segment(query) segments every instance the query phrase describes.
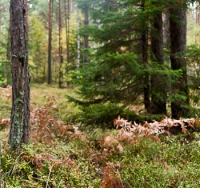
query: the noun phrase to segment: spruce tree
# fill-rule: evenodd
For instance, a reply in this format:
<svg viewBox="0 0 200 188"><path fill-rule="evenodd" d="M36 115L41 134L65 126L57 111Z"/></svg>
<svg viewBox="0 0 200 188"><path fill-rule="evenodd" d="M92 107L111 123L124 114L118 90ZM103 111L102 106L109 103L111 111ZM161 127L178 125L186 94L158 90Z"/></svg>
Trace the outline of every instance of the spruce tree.
<svg viewBox="0 0 200 188"><path fill-rule="evenodd" d="M98 44L98 48L90 49L90 63L81 70L78 81L80 85L79 93L82 99L80 100L69 98L84 106L83 110L91 114L92 109L98 109L93 106L97 105L99 106L115 104L124 108L128 107L129 105L138 103L138 100L143 96L143 102L148 112L156 114L159 113L166 114L166 103L167 99L166 86L166 78L170 78L169 82L181 77L182 70L178 69L170 70L169 63L164 65L162 26L162 11L167 8L171 2L159 1L129 1L131 0L121 1L114 0L110 1L93 1L88 8L90 16L91 23L88 27L83 27L80 31L82 37L89 35L90 40ZM84 9L85 3L90 3L86 0L78 0L79 8ZM151 45L148 44L151 37Z"/></svg>

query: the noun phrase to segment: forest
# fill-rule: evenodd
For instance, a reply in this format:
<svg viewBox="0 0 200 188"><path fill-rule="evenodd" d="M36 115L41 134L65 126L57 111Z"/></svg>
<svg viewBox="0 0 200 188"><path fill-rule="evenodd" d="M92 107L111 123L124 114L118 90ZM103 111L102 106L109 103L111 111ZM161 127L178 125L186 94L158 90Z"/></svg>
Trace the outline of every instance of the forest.
<svg viewBox="0 0 200 188"><path fill-rule="evenodd" d="M193 0L66 0L0 0L0 188L33 188L172 188L200 188L200 62L200 2Z"/></svg>

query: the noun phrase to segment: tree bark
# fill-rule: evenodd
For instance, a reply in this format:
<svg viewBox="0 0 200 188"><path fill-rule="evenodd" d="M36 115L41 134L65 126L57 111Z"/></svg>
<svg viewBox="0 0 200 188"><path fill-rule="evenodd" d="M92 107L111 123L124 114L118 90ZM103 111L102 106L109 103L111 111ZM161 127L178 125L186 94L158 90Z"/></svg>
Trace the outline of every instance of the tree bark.
<svg viewBox="0 0 200 188"><path fill-rule="evenodd" d="M146 65L147 63L148 65L148 29L145 29L144 30L145 26L144 26L142 29L144 29L143 31L141 37L141 49L142 59L142 63ZM144 76L144 81L143 79L144 84L144 88L143 90L144 94L143 98L144 96L144 102L145 108L148 113L150 112L150 85L149 76L147 72ZM143 0L141 4L141 7L142 11L145 11L145 7L144 6L145 0ZM146 24L145 22L144 24Z"/></svg>
<svg viewBox="0 0 200 188"><path fill-rule="evenodd" d="M12 65L12 99L11 120L11 124L9 136L9 142L11 150L19 151L20 147L22 143L28 143L29 139L29 131L30 109L30 94L29 81L28 58L28 41L26 19L26 13L27 15L26 8L27 4L25 4L24 0L10 0L10 11L11 43Z"/></svg>
<svg viewBox="0 0 200 188"><path fill-rule="evenodd" d="M167 9L164 9L162 18L163 22L163 38L164 48L165 48L169 50L170 50L170 28L169 15L170 17L169 13L169 9L165 8ZM167 55L165 58L164 56L164 61L169 62L170 62L170 59Z"/></svg>
<svg viewBox="0 0 200 188"><path fill-rule="evenodd" d="M88 36L84 36L83 46L84 50L83 58L83 62L89 62L88 55L85 54L88 53L89 44L88 39L89 37ZM89 23L89 17L88 10L89 9L85 8L84 15L84 24L86 27Z"/></svg>
<svg viewBox="0 0 200 188"><path fill-rule="evenodd" d="M51 65L51 59L52 43L52 14L53 0L49 0L49 22L48 27L49 25L48 32L48 81L47 79L48 84L50 84L52 80L52 76Z"/></svg>
<svg viewBox="0 0 200 188"><path fill-rule="evenodd" d="M69 4L69 0L64 0L64 5L65 9L64 13L65 21L65 29L66 39L65 37L66 43L66 62L67 60L66 67L66 73L68 73L69 69L68 71L69 60L70 62L69 57L69 16L70 18L69 6L70 2Z"/></svg>
<svg viewBox="0 0 200 188"><path fill-rule="evenodd" d="M170 55L171 62L171 66L172 70L176 70L181 69L182 71L182 77L177 79L173 85L172 83L172 89L175 94L173 95L177 96L172 102L171 105L172 117L175 118L185 117L188 115L189 97L187 78L186 60L184 56L186 43L186 10L185 8L180 6L181 5L177 5L170 9L170 29L171 51L171 57ZM185 100L179 96L179 98L176 94L183 95L187 98Z"/></svg>
<svg viewBox="0 0 200 188"><path fill-rule="evenodd" d="M61 5L61 0L59 0L59 60L60 64L59 71L59 88L62 88L63 80L63 75L62 66L63 62L62 47L62 20Z"/></svg>
<svg viewBox="0 0 200 188"><path fill-rule="evenodd" d="M67 59L68 63L70 60L69 55L70 57L70 51L69 47L70 35L69 36L70 30L70 0L68 0L68 6L67 19L68 23L67 32Z"/></svg>
<svg viewBox="0 0 200 188"><path fill-rule="evenodd" d="M163 28L162 19L162 13L163 12L159 11L153 16L153 21L151 31L151 42L152 60L153 62L157 62L159 64L164 64L163 42L163 33L162 26ZM152 92L151 101L151 113L154 114L166 114L166 100L165 83L165 79L163 75L153 74L151 80L151 94Z"/></svg>
<svg viewBox="0 0 200 188"><path fill-rule="evenodd" d="M81 41L80 36L78 33L77 38L77 62L76 67L78 71L80 68L80 53L81 55L80 50L80 46L81 42L80 39ZM80 13L78 7L77 9L77 28L79 31L80 27Z"/></svg>

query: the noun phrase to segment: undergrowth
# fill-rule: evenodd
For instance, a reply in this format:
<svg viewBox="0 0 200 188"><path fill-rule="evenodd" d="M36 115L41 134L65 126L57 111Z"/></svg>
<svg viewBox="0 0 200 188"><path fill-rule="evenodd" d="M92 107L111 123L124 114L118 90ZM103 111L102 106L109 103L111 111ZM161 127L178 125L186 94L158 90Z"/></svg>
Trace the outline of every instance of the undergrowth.
<svg viewBox="0 0 200 188"><path fill-rule="evenodd" d="M32 87L32 92L31 129L31 139L29 145L24 145L19 155L11 154L7 144L8 122L4 121L4 126L0 131L0 187L20 187L27 188L31 187L42 188L134 188L142 187L146 188L170 188L181 187L196 188L200 187L200 151L199 147L200 141L200 134L197 132L192 132L175 136L166 136L162 135L158 136L146 134L136 133L131 134L122 129L118 130L112 129L103 129L99 128L79 130L77 125L73 123L71 117L79 111L75 106L68 104L64 97L69 90L36 85ZM0 95L0 100L9 103L4 95ZM7 119L9 112L5 112L2 120ZM188 140L188 133L192 139ZM10 108L6 107L7 111Z"/></svg>

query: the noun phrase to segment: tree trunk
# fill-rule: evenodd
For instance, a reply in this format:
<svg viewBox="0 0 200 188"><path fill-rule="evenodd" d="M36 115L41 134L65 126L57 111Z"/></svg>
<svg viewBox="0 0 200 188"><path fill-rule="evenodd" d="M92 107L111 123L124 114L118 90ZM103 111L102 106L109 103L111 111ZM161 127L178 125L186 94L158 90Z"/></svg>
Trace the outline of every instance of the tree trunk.
<svg viewBox="0 0 200 188"><path fill-rule="evenodd" d="M67 59L68 63L70 60L69 55L70 57L69 43L70 37L69 33L70 33L69 27L70 29L70 0L68 0L68 6L67 19L68 23L67 32Z"/></svg>
<svg viewBox="0 0 200 188"><path fill-rule="evenodd" d="M80 39L81 41L80 36L78 33L77 38L77 62L76 67L78 71L80 67L80 43L81 43ZM77 28L79 31L80 27L80 13L78 7L77 9Z"/></svg>
<svg viewBox="0 0 200 188"><path fill-rule="evenodd" d="M172 89L174 93L175 91L175 96L173 101L171 104L172 117L175 118L186 117L188 114L189 98L189 94L187 80L186 60L184 56L186 43L186 9L178 5L170 9L170 28L171 50L171 64L172 70L176 70L181 69L183 74L181 78L177 78L177 80L172 85ZM185 100L179 95L183 95L187 98Z"/></svg>
<svg viewBox="0 0 200 188"><path fill-rule="evenodd" d="M88 36L84 36L83 47L84 49L83 62L89 62L88 55L86 55L88 52L89 45L88 40ZM84 12L84 24L86 27L89 23L89 16L87 8L86 8Z"/></svg>
<svg viewBox="0 0 200 188"><path fill-rule="evenodd" d="M50 84L52 80L52 76L51 65L51 59L52 43L52 14L53 0L50 0L49 3L49 22L48 27L49 25L48 32L48 81L47 79L48 84Z"/></svg>
<svg viewBox="0 0 200 188"><path fill-rule="evenodd" d="M62 64L63 64L62 48L62 22L61 7L61 0L59 0L59 60L60 64L59 71L59 88L62 88L63 80Z"/></svg>
<svg viewBox="0 0 200 188"><path fill-rule="evenodd" d="M65 30L66 34L65 32L66 36L66 62L67 60L66 67L66 73L68 73L69 69L68 71L69 59L69 14L70 16L69 9L69 0L64 0L64 5L65 9L64 13L65 17Z"/></svg>
<svg viewBox="0 0 200 188"><path fill-rule="evenodd" d="M165 83L165 79L163 75L153 74L151 80L151 94L152 92L151 101L151 113L154 114L166 114L166 100ZM163 28L162 21L162 11L158 12L153 16L153 21L151 31L151 42L152 60L153 62L157 62L159 64L164 64L163 42L163 33L162 26Z"/></svg>
<svg viewBox="0 0 200 188"><path fill-rule="evenodd" d="M169 15L169 11L168 9L164 9L162 18L163 22L163 40L164 48L167 48L165 49L170 50L170 28ZM166 62L170 62L170 60L169 56L165 56L167 57L164 57L164 61Z"/></svg>
<svg viewBox="0 0 200 188"><path fill-rule="evenodd" d="M145 108L147 112L150 112L150 87L149 80L149 76L146 72L144 79L144 102ZM148 62L148 46L147 42L148 44L147 34L145 33L143 33L141 38L142 54L142 62L145 64L149 63Z"/></svg>
<svg viewBox="0 0 200 188"><path fill-rule="evenodd" d="M68 7L68 3L67 5L68 0L64 0L64 7L65 7L64 11L65 23L65 29L66 39L65 37L66 42L66 59L68 64L68 55L67 57L68 52L67 51L68 51L67 47L68 39L68 10L69 12ZM67 69L66 70L67 72Z"/></svg>
<svg viewBox="0 0 200 188"><path fill-rule="evenodd" d="M29 131L30 109L30 93L29 82L28 59L28 47L27 42L28 38L27 34L26 15L27 14L26 9L27 4L24 4L24 0L10 0L10 11L11 43L12 65L12 99L11 120L11 124L9 136L9 142L11 150L18 152L22 143L28 143L29 139Z"/></svg>
<svg viewBox="0 0 200 188"><path fill-rule="evenodd" d="M2 12L3 10L2 9L4 8L0 7L0 41L2 41L2 32L3 30L1 26L2 26ZM0 4L1 4L1 0L0 0Z"/></svg>
<svg viewBox="0 0 200 188"><path fill-rule="evenodd" d="M148 65L148 30L143 28L147 27L145 26L141 29L144 29L142 34L141 37L141 49L142 59L142 63L146 65L147 63ZM150 89L149 76L147 72L144 77L144 102L145 108L148 113L150 112ZM143 0L141 4L141 7L142 11L146 11L145 10L144 6L145 0ZM145 22L144 24L146 24Z"/></svg>

